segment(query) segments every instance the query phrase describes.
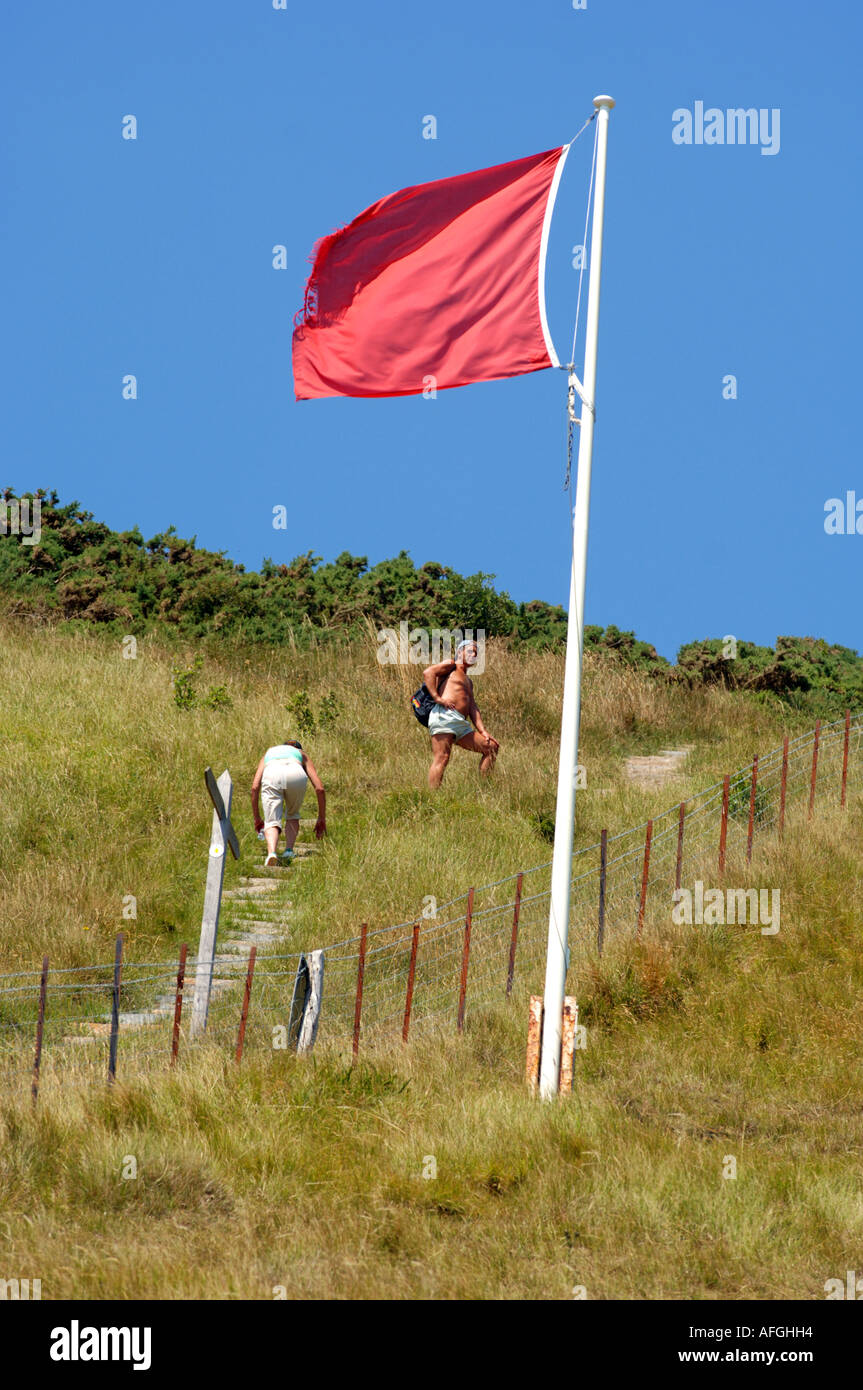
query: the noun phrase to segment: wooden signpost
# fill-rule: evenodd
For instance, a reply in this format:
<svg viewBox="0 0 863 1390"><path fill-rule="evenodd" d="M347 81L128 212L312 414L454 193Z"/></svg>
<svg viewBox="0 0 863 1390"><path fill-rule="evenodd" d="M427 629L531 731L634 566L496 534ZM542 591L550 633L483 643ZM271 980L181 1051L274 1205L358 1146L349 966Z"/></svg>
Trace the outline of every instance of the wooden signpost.
<svg viewBox="0 0 863 1390"><path fill-rule="evenodd" d="M198 953L190 1030L190 1037L195 1038L206 1030L212 982L225 864L225 851L228 846L236 860L240 857L239 843L230 819L232 795L232 779L227 769L217 780L208 766L205 771L205 783L213 805L213 818L200 941Z"/></svg>

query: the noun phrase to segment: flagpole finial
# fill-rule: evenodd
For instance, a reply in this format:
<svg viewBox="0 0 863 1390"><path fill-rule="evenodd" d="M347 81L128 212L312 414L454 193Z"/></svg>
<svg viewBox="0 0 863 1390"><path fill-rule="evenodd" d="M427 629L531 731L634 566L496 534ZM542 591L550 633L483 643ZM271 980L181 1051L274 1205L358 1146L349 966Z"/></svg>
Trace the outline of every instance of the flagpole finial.
<svg viewBox="0 0 863 1390"><path fill-rule="evenodd" d="M608 95L598 95L593 100L593 105L598 109L604 108L608 110L612 109L616 105L614 98Z"/></svg>

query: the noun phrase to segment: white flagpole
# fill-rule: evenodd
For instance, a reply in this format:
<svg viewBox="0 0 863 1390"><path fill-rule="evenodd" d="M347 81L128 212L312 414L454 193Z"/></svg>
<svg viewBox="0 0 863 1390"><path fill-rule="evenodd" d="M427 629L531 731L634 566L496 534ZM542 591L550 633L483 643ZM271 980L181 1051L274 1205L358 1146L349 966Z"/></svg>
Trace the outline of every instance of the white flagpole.
<svg viewBox="0 0 863 1390"><path fill-rule="evenodd" d="M575 810L575 793L583 661L584 611L596 377L608 125L610 109L616 104L609 95L594 97L597 116L595 196L592 226L583 387L575 505L573 517L573 543L555 828L551 885L539 1095L546 1100L557 1095L559 1084L563 1003L565 990ZM570 385L578 383L571 372Z"/></svg>

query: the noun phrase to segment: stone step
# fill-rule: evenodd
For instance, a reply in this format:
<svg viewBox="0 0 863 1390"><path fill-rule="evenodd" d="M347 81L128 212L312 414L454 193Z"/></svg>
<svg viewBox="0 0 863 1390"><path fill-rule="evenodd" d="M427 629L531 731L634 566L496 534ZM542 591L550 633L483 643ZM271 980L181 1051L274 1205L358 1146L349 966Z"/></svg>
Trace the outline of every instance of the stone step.
<svg viewBox="0 0 863 1390"><path fill-rule="evenodd" d="M223 949L229 949L232 942L239 941L250 942L279 941L287 934L286 929L277 923L261 924L247 930L241 930L236 925L223 940Z"/></svg>
<svg viewBox="0 0 863 1390"><path fill-rule="evenodd" d="M220 950L214 958L210 992L211 1002L221 995L239 990L245 973L252 944L264 949L281 942L291 926L285 919L294 901L272 898L289 866L288 861L281 861L276 867L283 872L279 876L273 868L266 870L267 878L254 873L240 876L238 885L223 892L223 901L235 905L225 911L226 934L220 942ZM151 1008L121 1011L118 1017L119 1029L128 1033L172 1020L175 1012L176 998L175 990L158 994ZM65 1035L65 1041L77 1045L85 1045L110 1038L110 1014L106 1014L103 1021L82 1021L72 1026L81 1031ZM185 977L183 992L183 1020L188 1024L196 983L196 966L192 965ZM294 862L319 852L319 847L304 845L294 849ZM247 911L258 915L246 916Z"/></svg>
<svg viewBox="0 0 863 1390"><path fill-rule="evenodd" d="M243 913L232 913L228 915L230 924L249 924L262 923L266 925L277 923L287 914L279 910L279 905L274 904L272 912L267 915L247 915ZM259 907L255 910L260 914L264 913L263 909Z"/></svg>
<svg viewBox="0 0 863 1390"><path fill-rule="evenodd" d="M120 1030L129 1030L161 1022L170 1015L171 1010L154 1008L148 1011L139 1011L121 1012L118 1017L118 1021Z"/></svg>
<svg viewBox="0 0 863 1390"><path fill-rule="evenodd" d="M292 924L275 917L270 919L257 918L253 919L235 919L225 923L225 931L227 935L245 934L250 931L254 932L259 930L285 934L291 930Z"/></svg>
<svg viewBox="0 0 863 1390"><path fill-rule="evenodd" d="M244 940L240 939L226 943L226 949L238 955L243 955L248 956L251 950L252 945L256 945L260 954L261 947L264 945L276 944L279 938L274 936L260 936L258 937Z"/></svg>
<svg viewBox="0 0 863 1390"><path fill-rule="evenodd" d="M232 954L216 957L212 981L212 989L221 992L234 988L236 981L236 974L238 963L236 956ZM184 998L194 992L194 976L184 992Z"/></svg>
<svg viewBox="0 0 863 1390"><path fill-rule="evenodd" d="M256 887L252 886L225 890L222 895L223 900L234 901L240 901L268 896L276 891L277 884L273 883L267 887Z"/></svg>

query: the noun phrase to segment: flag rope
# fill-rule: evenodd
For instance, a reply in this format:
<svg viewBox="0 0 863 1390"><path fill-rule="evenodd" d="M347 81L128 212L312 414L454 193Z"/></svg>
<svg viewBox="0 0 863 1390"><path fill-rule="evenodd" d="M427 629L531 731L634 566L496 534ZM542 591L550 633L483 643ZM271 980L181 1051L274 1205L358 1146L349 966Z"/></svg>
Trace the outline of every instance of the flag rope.
<svg viewBox="0 0 863 1390"><path fill-rule="evenodd" d="M589 220L593 194L595 175L598 127L596 127L590 178L588 199L586 211L585 226L582 246L586 255ZM570 361L567 366L573 370L575 363L575 354L577 333L579 324L584 268L584 255L579 270L578 292ZM590 119L594 119L596 112Z"/></svg>
<svg viewBox="0 0 863 1390"><path fill-rule="evenodd" d="M572 467L574 426L577 422L575 414L575 389L571 375L574 370L576 344L579 322L588 231L595 177L598 127L596 127L582 247L583 253L579 270L578 290L570 362L566 365L570 375L567 397L567 459L564 489L569 495L568 501L571 527L573 518L572 485ZM590 121L594 120L597 114L595 110L582 127L571 143L585 130Z"/></svg>

